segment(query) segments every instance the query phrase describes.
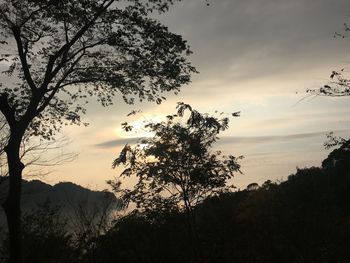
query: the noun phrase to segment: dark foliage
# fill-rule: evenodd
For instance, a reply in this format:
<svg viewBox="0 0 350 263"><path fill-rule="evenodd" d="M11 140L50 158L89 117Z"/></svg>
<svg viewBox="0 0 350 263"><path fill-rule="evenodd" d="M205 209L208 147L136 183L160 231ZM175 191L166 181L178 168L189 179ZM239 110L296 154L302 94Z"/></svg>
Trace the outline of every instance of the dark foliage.
<svg viewBox="0 0 350 263"><path fill-rule="evenodd" d="M316 167L300 169L285 182L278 184L268 181L258 188L232 193L228 193L205 200L197 209L196 223L198 230L200 246L202 251L200 258L194 256L190 248L191 243L187 238L183 223L185 216L180 213L156 214L133 214L116 223L112 231L102 237L99 244L100 262L240 262L244 263L251 262L316 262L335 263L350 262L348 251L350 243L350 162L344 161L338 161L339 157L349 158L349 152L344 150L349 141L343 146L331 153L324 163L332 163L332 166Z"/></svg>
<svg viewBox="0 0 350 263"><path fill-rule="evenodd" d="M61 215L60 207L54 205L49 201L47 200L36 209L23 215L22 222L22 231L23 253L24 263L29 263L33 262L42 263L52 263L65 262L70 263L77 262L76 260L79 256L80 252L72 246L72 237L67 230L67 221ZM8 240L7 238L1 242L3 242L3 246L1 250L1 262L8 262Z"/></svg>
<svg viewBox="0 0 350 263"><path fill-rule="evenodd" d="M242 157L226 156L220 151L214 151L213 147L219 138L219 133L228 129L229 117L217 117L200 113L187 104L179 102L177 106L177 114L167 116L166 120L158 123L149 123L145 125L145 129L155 136L143 139L134 146L126 145L113 163L113 167L124 166L121 178L135 176L138 181L132 190L123 190L123 198L134 202L140 211L157 210L173 210L182 209L190 211L207 197L216 195L226 191L230 191L233 186L231 180L236 172L240 172L240 166L238 162ZM120 182L108 181L116 191L120 191Z"/></svg>
<svg viewBox="0 0 350 263"><path fill-rule="evenodd" d="M196 211L195 207L208 197L231 191L233 186L231 180L236 172L240 172L240 166L238 162L242 157L237 158L231 155L225 156L219 151L214 151L213 146L218 139L219 133L228 129L229 117L222 117L223 113L218 117L200 113L187 104L179 102L177 106L177 114L167 116L165 121L157 123L149 123L144 127L155 136L141 140L136 146L125 145L118 158L114 161L113 166L121 165L125 168L120 177L136 177L137 182L132 190L120 188L120 181L108 182L116 191L122 193L122 199L133 202L138 210L147 214L156 211L160 213L172 211L184 211L186 215L187 232L192 242L191 247L195 254L201 254L201 249L199 245L196 223ZM238 115L234 112L233 117Z"/></svg>
<svg viewBox="0 0 350 263"><path fill-rule="evenodd" d="M253 184L245 190L209 197L196 207L197 214L196 221L200 254L194 253L192 240L187 234L185 213L180 211L152 210L132 213L117 220L108 232L96 238L93 262L84 250L79 249L65 229L65 222L60 219L56 208L44 207L33 214L24 217L23 234L25 262L91 262L108 263L117 262L134 263L192 262L223 263L227 262L244 263L295 263L299 262L322 263L345 263L350 262L348 250L350 243L350 167L348 147L350 140L343 142L341 147L333 151L323 163L323 167L315 167L299 169L284 182L279 184L267 181L261 186Z"/></svg>

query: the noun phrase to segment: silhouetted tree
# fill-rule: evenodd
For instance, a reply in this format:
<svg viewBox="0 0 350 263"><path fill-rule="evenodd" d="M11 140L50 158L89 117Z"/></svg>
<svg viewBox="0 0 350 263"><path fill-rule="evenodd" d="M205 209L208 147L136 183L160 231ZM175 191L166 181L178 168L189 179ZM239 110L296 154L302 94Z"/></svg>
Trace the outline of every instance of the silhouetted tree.
<svg viewBox="0 0 350 263"><path fill-rule="evenodd" d="M343 263L350 262L350 257L348 250L350 243L350 179L349 144L340 149L335 150L325 159L323 167L315 167L299 169L285 181L277 183L268 180L255 190L247 190L225 193L206 199L196 207L197 228L200 238L203 256L201 261L193 257L188 245L189 240L184 229L180 227L182 223L182 213L177 211L170 212L159 220L149 217L147 213L135 212L119 220L109 232L99 240L98 252L100 262L107 263L111 262L142 263L182 262L187 263L197 262L218 263L285 263L306 262Z"/></svg>
<svg viewBox="0 0 350 263"><path fill-rule="evenodd" d="M25 132L29 130L31 135L36 135L49 140L65 124L81 124L81 114L85 113L84 105L89 101L89 97L94 97L104 106L112 105L114 96L121 95L125 102L131 104L135 97L159 103L165 98L159 93L169 91L178 91L180 86L189 82L191 73L196 70L186 61L185 56L190 53L188 46L181 36L170 33L167 28L148 15L155 11L164 13L175 0L86 0L82 1L72 0L13 0L0 2L0 14L1 58L9 67L5 73L10 78L3 78L0 94L0 110L5 118L10 131L8 142L4 149L7 155L10 186L8 197L3 205L7 218L10 235L11 262L21 262L20 227L20 205L22 170L24 166L20 159L20 146Z"/></svg>
<svg viewBox="0 0 350 263"><path fill-rule="evenodd" d="M350 161L350 139L346 140L342 139L339 143L338 141L339 148L336 149L331 152L328 156L322 163L322 167L325 168L332 168L341 166L345 167L349 167Z"/></svg>
<svg viewBox="0 0 350 263"><path fill-rule="evenodd" d="M318 89L311 89L307 90L308 93L313 94L332 97L339 97L350 96L350 84L349 69L348 67L337 70L333 70L330 76L330 82ZM344 23L344 30L342 33L336 32L333 37L347 38L349 36L350 28L348 24Z"/></svg>
<svg viewBox="0 0 350 263"><path fill-rule="evenodd" d="M253 191L259 189L259 185L256 183L249 183L251 184L247 185L246 190L249 191Z"/></svg>
<svg viewBox="0 0 350 263"><path fill-rule="evenodd" d="M183 216L177 212L166 213L162 213L161 220L159 220L159 215L155 218L150 219L148 215L135 211L125 216L118 219L111 230L99 238L97 245L97 262L106 263L118 262L137 263L153 262L158 263L167 262L171 263L184 262L197 262L193 256L191 246L189 246L190 241L185 228L183 226Z"/></svg>
<svg viewBox="0 0 350 263"><path fill-rule="evenodd" d="M81 258L84 259L89 263L93 263L97 262L96 253L97 240L111 228L113 222L116 218L113 213L121 209L121 202L118 201L112 193L106 191L104 194L103 199L98 203L91 202L87 197L84 197L75 204L71 202L67 204L72 208L72 214L69 218L70 220L72 236L75 247L80 253Z"/></svg>
<svg viewBox="0 0 350 263"><path fill-rule="evenodd" d="M200 113L184 103L177 103L178 114L167 116L166 121L158 123L149 123L144 127L155 136L141 140L139 144L133 147L126 145L118 158L114 161L113 166L124 165L126 169L122 172L121 177L136 176L137 182L133 190L124 190L123 195L124 199L134 202L141 211L159 211L183 208L187 217L187 222L189 235L195 240L196 236L194 212L194 207L208 197L230 190L232 186L228 184L234 173L240 171L240 166L237 162L238 158L231 155L223 157L221 152L212 150L213 145L218 139L218 134L228 128L229 118L225 117L221 119ZM118 181L113 187L118 191L120 186Z"/></svg>
<svg viewBox="0 0 350 263"><path fill-rule="evenodd" d="M42 203L34 210L23 214L22 219L22 226L23 254L23 263L32 263L30 262L44 263L65 262L70 263L77 262L78 254L80 251L73 247L72 237L68 230L67 219L64 218L61 213L61 208L50 201L47 200ZM0 252L0 254L4 261L0 262L8 262L9 253L8 240L4 240Z"/></svg>

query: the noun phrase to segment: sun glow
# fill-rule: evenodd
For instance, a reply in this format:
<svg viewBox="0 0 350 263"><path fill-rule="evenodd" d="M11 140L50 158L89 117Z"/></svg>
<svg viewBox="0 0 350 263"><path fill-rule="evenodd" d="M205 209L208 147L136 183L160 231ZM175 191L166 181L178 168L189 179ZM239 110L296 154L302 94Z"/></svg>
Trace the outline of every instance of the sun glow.
<svg viewBox="0 0 350 263"><path fill-rule="evenodd" d="M155 134L154 133L149 131L148 130L145 126L150 123L155 123L163 121L166 117L159 115L145 115L147 116L142 116L133 120L127 122L130 127L132 127L131 131L125 131L122 127L122 126L115 128L115 131L118 136L118 137L125 138L138 138L151 137Z"/></svg>

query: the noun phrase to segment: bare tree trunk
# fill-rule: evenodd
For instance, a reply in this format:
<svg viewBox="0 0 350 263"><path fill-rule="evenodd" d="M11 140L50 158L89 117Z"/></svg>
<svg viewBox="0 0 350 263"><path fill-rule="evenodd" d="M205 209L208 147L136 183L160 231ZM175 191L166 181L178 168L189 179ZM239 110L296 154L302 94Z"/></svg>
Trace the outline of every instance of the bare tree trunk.
<svg viewBox="0 0 350 263"><path fill-rule="evenodd" d="M21 195L22 173L24 166L20 159L20 145L22 137L21 132L11 132L11 135L8 144L5 149L7 155L9 175L9 190L7 198L3 204L3 208L6 214L8 226L9 234L10 256L10 263L22 263L21 221L21 216L20 205Z"/></svg>

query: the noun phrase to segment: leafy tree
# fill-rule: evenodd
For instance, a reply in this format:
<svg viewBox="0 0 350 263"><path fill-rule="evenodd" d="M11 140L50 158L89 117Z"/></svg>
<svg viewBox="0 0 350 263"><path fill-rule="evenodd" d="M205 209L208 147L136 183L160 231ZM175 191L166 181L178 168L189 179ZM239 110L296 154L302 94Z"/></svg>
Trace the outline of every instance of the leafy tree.
<svg viewBox="0 0 350 263"><path fill-rule="evenodd" d="M238 158L231 155L223 157L221 152L212 150L213 145L218 139L218 134L228 128L229 118L225 117L221 119L200 113L184 103L178 103L178 114L167 116L167 120L159 123L149 123L144 127L155 136L141 140L139 144L133 147L126 145L118 158L114 161L113 166L124 165L126 169L122 172L121 177L136 176L137 182L132 190L123 190L123 197L127 200L134 202L141 211L150 211L155 210L159 211L180 208L184 210L187 217L188 232L192 239L196 239L194 207L208 197L230 190L233 185L228 185L228 181L232 178L235 172L240 171L240 166L237 162ZM114 189L119 190L120 182L114 182Z"/></svg>
<svg viewBox="0 0 350 263"><path fill-rule="evenodd" d="M135 98L160 103L164 98L161 93L168 91L178 92L180 85L190 82L190 76L195 70L187 61L186 56L191 53L188 46L181 36L169 32L167 28L149 16L152 12L164 12L177 0L42 0L1 0L0 5L0 17L1 57L2 65L8 65L8 70L3 73L0 94L0 111L5 118L10 131L9 139L4 150L7 156L10 188L8 196L3 205L7 218L10 234L11 262L21 262L20 227L20 204L22 171L24 166L20 159L20 146L26 131L33 135L49 140L66 124L81 124L81 114L85 114L85 106L91 96L96 99L104 106L112 105L114 96L120 95L126 103L132 104Z"/></svg>

